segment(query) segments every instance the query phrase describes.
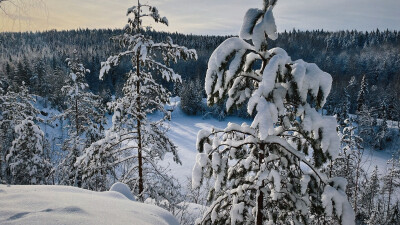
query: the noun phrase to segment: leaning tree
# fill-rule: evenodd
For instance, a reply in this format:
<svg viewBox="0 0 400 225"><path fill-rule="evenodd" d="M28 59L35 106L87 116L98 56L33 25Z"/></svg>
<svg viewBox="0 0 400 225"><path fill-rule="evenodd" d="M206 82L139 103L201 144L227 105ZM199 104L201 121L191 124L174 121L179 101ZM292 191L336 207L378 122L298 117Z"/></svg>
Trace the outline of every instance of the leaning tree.
<svg viewBox="0 0 400 225"><path fill-rule="evenodd" d="M95 143L85 151L84 155L77 163L81 165L88 176L103 168L113 172L117 179L129 185L142 201L148 196L159 202L166 199L171 203L176 200L176 182L158 165L158 161L164 159L165 153L172 153L175 163L181 163L177 153L177 148L166 135L166 131L163 121L169 117L169 113L164 107L169 101L170 92L156 81L155 77L172 82L181 82L181 76L169 67L170 62L176 62L180 59L197 59L196 51L173 43L172 39L168 36L166 41L156 43L146 31L147 27L142 26L143 18L149 18L158 23L168 25L168 20L160 15L157 8L146 4L141 4L138 0L138 4L128 9L127 14L129 18L124 34L111 38L116 41L126 50L116 55L110 57L102 65L100 73L100 79L111 69L119 64L123 58L128 58L132 65L131 70L126 74L127 78L123 88L123 97L117 99L111 103L111 108L114 112L112 120L112 127L107 133L105 138ZM156 111L163 112L165 116L159 120L150 120L147 115ZM99 159L113 157L113 162L98 163Z"/></svg>
<svg viewBox="0 0 400 225"><path fill-rule="evenodd" d="M240 125L231 123L224 129L203 130L198 133L197 146L198 153L193 171L192 181L193 187L198 187L205 178L211 178L216 182L208 195L212 203L198 223L206 224L322 224L335 221L344 224L355 224L354 212L346 197L346 180L340 177L328 178L323 169L326 162L337 157L340 146L340 142L336 129L337 124L334 117L322 116L320 110L324 104L331 88L332 78L328 73L322 71L314 64L307 63L302 60L292 61L284 49L278 48L268 49L268 38L274 40L278 37L272 10L277 0L264 0L263 9L249 9L246 13L239 37L233 37L226 40L214 51L209 60L205 83L208 104L212 105L227 98L226 106L228 110L247 102L248 113L255 116L251 125L244 123Z"/></svg>

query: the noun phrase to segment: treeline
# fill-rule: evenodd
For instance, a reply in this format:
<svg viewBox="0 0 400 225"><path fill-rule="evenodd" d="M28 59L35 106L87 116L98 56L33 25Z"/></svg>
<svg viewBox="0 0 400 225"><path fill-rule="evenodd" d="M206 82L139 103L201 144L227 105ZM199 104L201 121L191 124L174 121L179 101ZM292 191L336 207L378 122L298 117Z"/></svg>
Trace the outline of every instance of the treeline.
<svg viewBox="0 0 400 225"><path fill-rule="evenodd" d="M11 83L15 83L19 85L24 81L32 93L47 97L56 105L60 104L57 93L63 82L63 78L67 70L65 59L71 54L74 49L78 49L82 62L91 72L87 74L86 78L91 90L95 93L99 93L104 97L111 93L117 95L121 94L122 85L124 82L122 76L114 77L113 74L123 74L129 72L129 63L123 62L121 67L112 71L110 75L106 77L104 81L99 81L98 76L101 64L101 61L105 61L108 56L119 51L120 49L119 45L110 41L110 37L117 35L122 34L123 30L87 30L60 31L62 32L53 31L34 33L0 33L0 76L8 78ZM213 49L227 37L211 36L204 36L186 35L175 33L156 32L148 31L147 35L152 36L155 41L160 41L169 36L177 43L196 49L199 57L196 62L182 63L172 66L182 77L185 81L189 77L204 76L207 66L207 61Z"/></svg>
<svg viewBox="0 0 400 225"><path fill-rule="evenodd" d="M0 33L0 76L7 77L9 81L19 84L24 81L32 93L42 95L53 101L56 105L60 104L57 94L67 69L64 58L72 54L73 49L77 49L82 61L91 72L86 77L91 90L107 99L112 94L120 95L124 78L120 76L112 76L112 74L123 74L130 70L127 62L107 76L104 81L99 81L98 77L101 61L106 60L107 56L120 50L119 44L110 42L110 36L121 34L123 30L87 30L52 31L33 33ZM361 77L365 74L371 88L383 94L370 103L370 107L377 107L376 102L388 101L399 99L400 81L400 33L396 31L375 31L369 32L349 31L329 32L321 30L311 31L301 31L293 30L288 32L284 31L276 41L271 41L269 47L280 47L286 49L294 60L301 58L305 60L314 62L322 69L330 73L334 79L333 89L328 106L336 107L344 88L354 75L357 89L361 86ZM220 36L210 36L188 35L173 33L147 31L148 35L153 37L155 41L165 40L166 36L170 36L177 43L196 49L199 57L197 61L177 64L171 67L181 75L184 80L194 80L198 77L203 84L207 66L208 58L216 47L228 37ZM356 95L351 93L351 103L355 103ZM350 111L354 113L356 108L352 107ZM173 87L169 86L172 92Z"/></svg>

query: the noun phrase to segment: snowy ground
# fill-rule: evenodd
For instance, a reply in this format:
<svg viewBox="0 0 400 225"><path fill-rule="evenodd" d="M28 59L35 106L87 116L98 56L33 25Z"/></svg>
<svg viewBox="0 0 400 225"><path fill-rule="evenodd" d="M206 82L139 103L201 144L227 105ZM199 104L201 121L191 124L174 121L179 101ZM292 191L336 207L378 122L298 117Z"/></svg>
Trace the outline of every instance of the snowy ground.
<svg viewBox="0 0 400 225"><path fill-rule="evenodd" d="M0 224L5 225L29 224L32 225L56 225L61 224L66 225L85 224L89 225L130 224L135 224L146 225L150 224L169 225L179 225L178 221L168 212L156 206L131 201L122 194L114 191L102 192L95 192L72 187L62 186L14 186L8 187L4 185L0 185Z"/></svg>
<svg viewBox="0 0 400 225"><path fill-rule="evenodd" d="M172 155L167 155L164 163L163 161L163 166L168 166L171 170L172 174L183 184L187 182L187 178L191 178L192 170L195 162L197 152L196 147L197 132L203 129L208 129L210 130L214 127L224 129L229 122L241 124L244 122L251 123L251 121L236 117L227 117L224 121L220 121L214 118L203 119L202 116L189 116L183 113L177 105L172 113L171 121L168 122L169 126L168 136L170 137L173 142L178 148L178 153L182 162L182 165L178 165L172 161Z"/></svg>

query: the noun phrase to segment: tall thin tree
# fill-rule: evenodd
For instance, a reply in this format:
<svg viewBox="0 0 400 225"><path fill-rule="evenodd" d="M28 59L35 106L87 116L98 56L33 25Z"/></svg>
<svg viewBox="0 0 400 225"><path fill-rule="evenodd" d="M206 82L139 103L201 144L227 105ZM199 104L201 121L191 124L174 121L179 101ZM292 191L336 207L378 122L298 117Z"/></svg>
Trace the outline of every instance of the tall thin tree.
<svg viewBox="0 0 400 225"><path fill-rule="evenodd" d="M139 0L136 5L128 9L127 13L128 19L124 34L111 38L120 44L125 50L117 55L111 56L102 65L100 73L100 80L113 67L118 65L123 57L128 57L132 65L132 69L127 74L127 79L123 88L123 96L110 104L114 112L111 129L107 133L106 138L87 149L86 156L82 158L83 166L91 170L99 169L89 160L85 161L84 158L94 158L92 154L101 154L115 157L116 161L102 165L111 169L124 164L127 169L122 169L121 175L117 179L128 184L142 201L147 197L155 198L156 200L163 199L173 202L174 180L163 172L164 170L157 165L157 161L164 159L165 153L172 153L175 163L181 163L176 147L167 136L163 121L170 117L164 107L169 101L170 94L153 76L169 81L180 83L182 77L169 67L170 62L176 62L180 59L197 59L197 55L195 50L174 44L170 36L163 42L157 43L146 33L143 24L143 18L149 18L158 23L168 25L168 19L160 16L157 8L146 4L141 4ZM147 115L156 111L163 112L165 116L158 121L150 120ZM156 61L161 58L163 62Z"/></svg>

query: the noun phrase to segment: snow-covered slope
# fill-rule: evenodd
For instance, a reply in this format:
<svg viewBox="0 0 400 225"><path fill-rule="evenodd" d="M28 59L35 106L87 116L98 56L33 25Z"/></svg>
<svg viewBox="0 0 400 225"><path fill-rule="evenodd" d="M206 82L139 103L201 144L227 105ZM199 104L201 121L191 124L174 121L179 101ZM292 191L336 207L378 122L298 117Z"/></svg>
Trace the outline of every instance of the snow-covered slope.
<svg viewBox="0 0 400 225"><path fill-rule="evenodd" d="M22 224L39 225L56 225L60 224L67 225L83 224L88 225L133 224L148 225L152 224L161 225L179 225L178 221L168 212L156 206L131 201L122 194L114 191L102 192L95 192L72 187L62 186L10 186L0 185L0 224L5 225Z"/></svg>
<svg viewBox="0 0 400 225"><path fill-rule="evenodd" d="M200 115L196 116L188 116L181 110L180 105L179 99L177 97L170 99L174 109L171 115L171 119L168 123L169 128L168 132L168 136L178 148L178 153L183 165L174 164L171 153L166 155L166 160L162 161L163 166L168 166L171 170L172 174L181 182L183 183L187 182L187 178L192 176L192 170L196 160L196 153L197 155L196 144L197 134L200 130L216 128L224 129L229 122L240 124L244 122L250 124L252 121L241 118L230 116L223 121L220 121L212 117L205 119ZM152 115L154 119L157 119L157 115Z"/></svg>

